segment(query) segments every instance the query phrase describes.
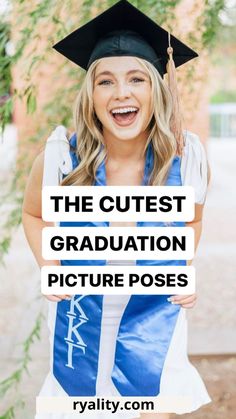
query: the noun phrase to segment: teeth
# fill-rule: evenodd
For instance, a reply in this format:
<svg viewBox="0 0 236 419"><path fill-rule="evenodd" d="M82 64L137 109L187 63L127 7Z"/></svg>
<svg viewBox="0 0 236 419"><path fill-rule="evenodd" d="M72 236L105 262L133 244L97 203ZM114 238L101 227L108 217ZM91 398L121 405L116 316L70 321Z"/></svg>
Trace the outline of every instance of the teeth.
<svg viewBox="0 0 236 419"><path fill-rule="evenodd" d="M124 113L133 112L137 111L139 109L132 107L128 107L126 108L114 109L112 110L112 114L120 113Z"/></svg>

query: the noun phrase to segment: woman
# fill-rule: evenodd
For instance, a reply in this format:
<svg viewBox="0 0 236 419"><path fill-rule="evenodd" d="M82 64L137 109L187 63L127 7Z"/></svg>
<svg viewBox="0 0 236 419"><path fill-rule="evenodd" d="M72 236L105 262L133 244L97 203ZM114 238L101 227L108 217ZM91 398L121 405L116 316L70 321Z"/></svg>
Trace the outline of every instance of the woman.
<svg viewBox="0 0 236 419"><path fill-rule="evenodd" d="M101 39L90 47L85 61L88 70L76 102L75 113L76 134L71 138L70 147L73 169L62 181L60 185L139 185L143 184L158 185L175 185L190 184L195 187L196 195L195 220L185 224L194 227L197 248L201 232L201 221L206 192L206 160L203 148L195 135L185 132L184 148L173 125L173 103L169 89L162 80L162 68L155 51L150 46L148 35L127 31L127 24L122 28L125 16L131 15L136 18L136 29L142 19L147 18L126 2L122 1L93 21L93 25L108 25ZM173 296L167 301L166 296L79 296L53 295L47 297L49 301L49 327L51 334L51 370L41 391L40 396L108 396L147 396L186 397L190 399L190 403L171 411L180 414L195 410L210 400L201 378L187 359L185 308L193 307L196 296ZM36 158L27 184L23 208L23 225L32 250L40 267L46 265L93 265L115 264L111 261L44 261L41 255L41 228L51 224L41 221L41 194L42 184L48 184L49 165L55 157L61 139L61 131L58 127L50 138L45 151ZM134 413L127 410L111 415L118 418L169 419L170 413ZM81 338L77 329L73 329L78 341L76 346L69 338L68 312L84 323L84 333ZM136 265L184 265L186 261L136 261ZM70 419L70 415L39 415L36 419ZM110 412L96 412L91 418L109 418ZM109 225L106 223L59 223L63 225ZM165 225L161 223L136 223L141 226ZM57 167L62 167L64 156L60 162L60 152ZM110 31L110 20L117 31ZM119 12L122 16L122 23L119 23ZM135 223L122 223L122 225L135 225ZM121 223L109 223L115 227ZM127 18L130 27L132 21ZM177 226L184 223L172 223ZM119 261L124 265L127 261Z"/></svg>

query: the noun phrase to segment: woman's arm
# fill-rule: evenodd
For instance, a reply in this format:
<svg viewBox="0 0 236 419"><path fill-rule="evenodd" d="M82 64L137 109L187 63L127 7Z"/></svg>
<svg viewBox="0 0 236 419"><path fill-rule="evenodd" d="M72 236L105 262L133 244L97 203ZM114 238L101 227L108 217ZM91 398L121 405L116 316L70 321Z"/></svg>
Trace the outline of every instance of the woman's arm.
<svg viewBox="0 0 236 419"><path fill-rule="evenodd" d="M195 217L193 221L191 222L186 223L186 226L190 226L194 229L195 241L195 254L200 240L202 229L202 219L204 206L205 202L202 204L195 204ZM197 296L196 292L195 294L185 296L177 295L179 296L174 296L170 298L170 301L175 304L179 304L184 308L193 308L196 302ZM210 167L208 161L207 162L207 185L209 185L210 180L211 176ZM187 262L187 266L191 265L192 261L192 260L188 261Z"/></svg>
<svg viewBox="0 0 236 419"><path fill-rule="evenodd" d="M194 229L195 245L195 254L200 240L202 229L202 218L204 205L196 204L195 205L195 217L193 221L186 223L186 227L191 227ZM170 301L175 304L179 304L184 308L193 308L196 302L197 296L196 292L195 294L189 295L178 295L171 297ZM192 260L190 260L186 262L188 266L192 264Z"/></svg>
<svg viewBox="0 0 236 419"><path fill-rule="evenodd" d="M195 253L196 253L200 239L202 230L202 221L203 211L204 205L196 204L195 205L195 217L193 221L189 222L186 223L186 227L191 227L194 229L195 245ZM188 260L190 261L187 261L187 265L191 265L192 264L192 260Z"/></svg>
<svg viewBox="0 0 236 419"><path fill-rule="evenodd" d="M60 261L55 260L51 261L43 259L42 254L42 229L47 226L54 226L53 223L42 221L42 204L41 200L42 190L43 168L44 164L44 152L41 152L37 157L34 162L26 185L22 210L22 222L27 240L37 262L40 268L47 265L60 265ZM59 296L47 296L45 297L52 301L61 301L61 299L67 298L67 295L61 295Z"/></svg>

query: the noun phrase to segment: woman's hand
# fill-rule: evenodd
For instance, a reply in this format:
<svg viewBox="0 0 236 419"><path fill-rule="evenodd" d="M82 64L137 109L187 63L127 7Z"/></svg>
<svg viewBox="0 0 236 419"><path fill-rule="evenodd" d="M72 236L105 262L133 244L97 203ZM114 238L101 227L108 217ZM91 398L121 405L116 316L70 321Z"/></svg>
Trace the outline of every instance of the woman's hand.
<svg viewBox="0 0 236 419"><path fill-rule="evenodd" d="M48 295L42 294L44 297L50 301L55 302L59 302L63 300L70 300L71 298L71 296L69 295Z"/></svg>
<svg viewBox="0 0 236 419"><path fill-rule="evenodd" d="M173 296L167 299L173 304L177 304L181 305L182 308L192 308L195 306L197 298L197 294L195 292L194 294L188 295L179 295Z"/></svg>

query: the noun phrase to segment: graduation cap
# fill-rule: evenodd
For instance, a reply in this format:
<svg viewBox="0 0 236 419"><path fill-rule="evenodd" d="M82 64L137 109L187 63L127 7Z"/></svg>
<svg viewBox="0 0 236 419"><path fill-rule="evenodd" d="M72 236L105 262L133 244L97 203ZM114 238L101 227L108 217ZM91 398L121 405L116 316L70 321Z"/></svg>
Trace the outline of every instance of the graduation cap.
<svg viewBox="0 0 236 419"><path fill-rule="evenodd" d="M142 58L153 64L162 77L168 72L169 87L172 94L175 111L172 113L177 115L179 106L178 101L175 67L178 67L192 59L198 56L198 54L161 27L135 7L125 0L121 0L114 5L81 27L77 29L53 46L57 51L82 68L87 70L94 61L100 58L116 56L132 56ZM182 133L181 127L177 128L178 123L172 118L172 127L177 137ZM180 132L177 133L178 128Z"/></svg>

